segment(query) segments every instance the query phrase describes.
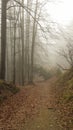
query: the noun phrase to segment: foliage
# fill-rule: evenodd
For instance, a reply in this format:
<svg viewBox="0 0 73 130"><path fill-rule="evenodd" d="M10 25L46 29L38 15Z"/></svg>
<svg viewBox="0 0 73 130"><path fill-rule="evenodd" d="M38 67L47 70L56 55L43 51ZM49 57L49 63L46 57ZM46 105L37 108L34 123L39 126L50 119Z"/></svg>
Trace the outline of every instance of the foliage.
<svg viewBox="0 0 73 130"><path fill-rule="evenodd" d="M65 92L63 95L63 99L66 101L70 101L73 100L73 93L71 92Z"/></svg>
<svg viewBox="0 0 73 130"><path fill-rule="evenodd" d="M51 78L52 74L49 70L47 70L44 68L40 66L40 67L35 66L34 69L34 73L39 75L40 76L41 76L46 80L50 78Z"/></svg>
<svg viewBox="0 0 73 130"><path fill-rule="evenodd" d="M70 79L72 80L67 81L67 83L70 89L73 89L73 78Z"/></svg>
<svg viewBox="0 0 73 130"><path fill-rule="evenodd" d="M2 95L0 95L0 103L2 103L6 98L7 100L7 97Z"/></svg>
<svg viewBox="0 0 73 130"><path fill-rule="evenodd" d="M14 85L10 83L8 83L2 80L0 80L0 91L3 90L8 90L14 94L18 92L19 90L19 88L18 88Z"/></svg>
<svg viewBox="0 0 73 130"><path fill-rule="evenodd" d="M1 80L0 81L0 103L1 103L11 95L16 94L19 90L19 88L18 88L14 85L5 81Z"/></svg>
<svg viewBox="0 0 73 130"><path fill-rule="evenodd" d="M58 68L56 70L56 74L57 76L61 76L62 75L62 71Z"/></svg>
<svg viewBox="0 0 73 130"><path fill-rule="evenodd" d="M63 127L64 125L65 129L68 129L66 128L71 129L73 128L73 116L72 118L73 112L73 69L72 68L66 72L62 75L60 77L58 80L57 89L56 90L59 96L60 95L59 97L58 95L58 102L59 100L58 105L59 113L61 118L60 121Z"/></svg>

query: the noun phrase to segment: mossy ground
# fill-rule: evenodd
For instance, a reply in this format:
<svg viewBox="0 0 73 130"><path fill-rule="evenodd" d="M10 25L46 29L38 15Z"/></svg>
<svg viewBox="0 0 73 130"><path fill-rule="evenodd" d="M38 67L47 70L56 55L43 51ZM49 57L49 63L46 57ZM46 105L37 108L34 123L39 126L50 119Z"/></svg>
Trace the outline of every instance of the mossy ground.
<svg viewBox="0 0 73 130"><path fill-rule="evenodd" d="M11 83L1 80L0 81L0 103L1 103L8 98L14 94L16 94L19 90L19 88L18 88L14 85Z"/></svg>
<svg viewBox="0 0 73 130"><path fill-rule="evenodd" d="M57 87L56 88L58 100L58 105L60 113L59 111L59 113L61 118L60 118L62 126L64 126L64 128L69 130L73 130L73 70L72 69L68 71L62 75L61 76L57 82L56 86L57 84Z"/></svg>

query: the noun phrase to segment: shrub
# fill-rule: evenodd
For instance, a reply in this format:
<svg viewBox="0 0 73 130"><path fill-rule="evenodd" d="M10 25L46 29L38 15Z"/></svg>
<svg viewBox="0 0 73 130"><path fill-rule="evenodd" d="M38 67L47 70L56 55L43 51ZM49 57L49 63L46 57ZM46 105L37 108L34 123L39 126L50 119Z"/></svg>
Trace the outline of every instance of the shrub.
<svg viewBox="0 0 73 130"><path fill-rule="evenodd" d="M0 95L0 103L2 103L6 98L7 100L7 96L4 96Z"/></svg>
<svg viewBox="0 0 73 130"><path fill-rule="evenodd" d="M38 74L38 75L43 77L46 81L48 79L52 76L51 72L40 66L41 67L34 67L34 74Z"/></svg>
<svg viewBox="0 0 73 130"><path fill-rule="evenodd" d="M14 85L5 81L0 80L0 91L5 90L7 90L14 94L18 92L19 90L19 88L18 88Z"/></svg>

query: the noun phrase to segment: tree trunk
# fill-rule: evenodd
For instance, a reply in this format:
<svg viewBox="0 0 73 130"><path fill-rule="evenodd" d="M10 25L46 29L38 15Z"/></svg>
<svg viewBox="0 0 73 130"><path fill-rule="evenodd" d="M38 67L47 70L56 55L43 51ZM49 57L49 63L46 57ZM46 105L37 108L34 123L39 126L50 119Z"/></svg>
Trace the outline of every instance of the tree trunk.
<svg viewBox="0 0 73 130"><path fill-rule="evenodd" d="M6 54L6 9L7 1L6 0L2 0L2 10L1 23L1 72L0 70L1 74L0 72L0 78L4 80L5 78L5 70L6 72L5 68Z"/></svg>
<svg viewBox="0 0 73 130"><path fill-rule="evenodd" d="M33 28L32 41L31 54L31 72L30 79L30 83L33 83L33 73L34 61L34 52L35 46L35 42L36 32L35 34L36 30L36 22L37 12L38 4L38 0L36 0L36 4L34 17Z"/></svg>
<svg viewBox="0 0 73 130"><path fill-rule="evenodd" d="M16 53L15 55L16 47L16 22L14 21L14 52L13 56L14 60L13 67L13 82L15 85L16 77L16 67L15 69L16 65ZM14 8L14 18L15 20L15 6Z"/></svg>
<svg viewBox="0 0 73 130"><path fill-rule="evenodd" d="M29 70L30 72L29 59L30 59L29 56L29 45L30 33L29 35L30 31L30 16L27 11L26 22L26 64L27 76L26 74L28 83L29 81ZM30 6L30 2L32 1L28 0L27 1L27 8L32 8Z"/></svg>
<svg viewBox="0 0 73 130"><path fill-rule="evenodd" d="M22 32L21 30L22 35L21 33L22 37L22 85L24 85L24 79L25 81L24 77L25 79L24 74L24 9L22 9L22 26L21 24L22 27L21 28ZM22 4L24 5L24 0L22 0Z"/></svg>

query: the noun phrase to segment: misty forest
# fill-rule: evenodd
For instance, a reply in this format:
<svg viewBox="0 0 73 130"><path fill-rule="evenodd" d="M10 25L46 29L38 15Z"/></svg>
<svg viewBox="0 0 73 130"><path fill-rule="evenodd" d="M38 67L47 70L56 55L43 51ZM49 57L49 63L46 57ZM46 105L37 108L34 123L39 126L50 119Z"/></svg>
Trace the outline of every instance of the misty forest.
<svg viewBox="0 0 73 130"><path fill-rule="evenodd" d="M0 130L73 130L73 12L73 0L0 0Z"/></svg>

